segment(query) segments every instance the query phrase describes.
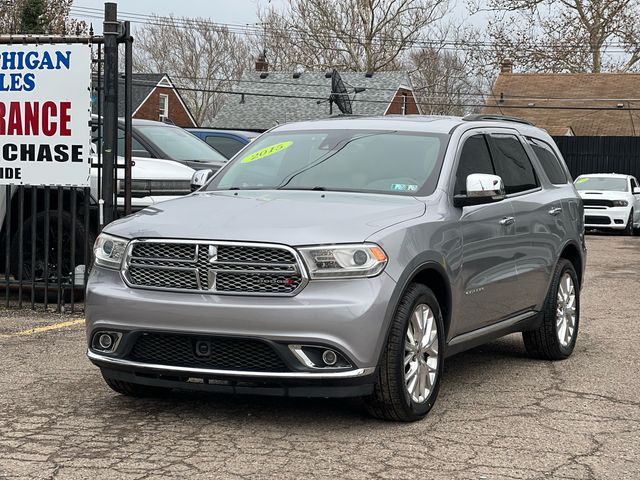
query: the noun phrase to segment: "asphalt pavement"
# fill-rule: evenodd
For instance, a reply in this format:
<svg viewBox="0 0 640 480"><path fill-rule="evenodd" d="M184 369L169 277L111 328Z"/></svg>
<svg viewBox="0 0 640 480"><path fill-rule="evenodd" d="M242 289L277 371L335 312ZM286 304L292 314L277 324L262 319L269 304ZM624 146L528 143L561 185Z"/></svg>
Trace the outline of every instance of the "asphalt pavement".
<svg viewBox="0 0 640 480"><path fill-rule="evenodd" d="M92 478L135 479L284 478L543 479L640 479L640 237L588 236L588 267L582 297L581 326L576 350L570 359L558 363L528 359L520 335L513 335L448 359L438 402L425 420L410 424L383 422L368 417L357 401L175 393L161 399L130 399L114 393L104 385L97 369L86 359L82 316L0 310L0 479L27 478L87 479Z"/></svg>

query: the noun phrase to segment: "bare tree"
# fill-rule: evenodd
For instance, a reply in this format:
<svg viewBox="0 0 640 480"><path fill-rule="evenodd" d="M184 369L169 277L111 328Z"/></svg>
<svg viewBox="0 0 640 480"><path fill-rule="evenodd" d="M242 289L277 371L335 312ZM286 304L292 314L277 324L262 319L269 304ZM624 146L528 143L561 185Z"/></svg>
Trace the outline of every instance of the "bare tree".
<svg viewBox="0 0 640 480"><path fill-rule="evenodd" d="M249 55L245 40L226 28L215 25L203 18L180 18L172 17L156 17L147 24L135 30L134 71L142 73L168 73L175 83L198 124L206 125L213 119L225 100L225 95L216 90L229 90L249 63Z"/></svg>
<svg viewBox="0 0 640 480"><path fill-rule="evenodd" d="M31 9L29 13L43 11L38 20L38 31L30 33L60 34L77 34L86 33L87 29L86 22L75 19L70 16L70 9L74 0L43 0L36 5L40 8L34 9L32 0L0 0L0 33L29 33L24 30L22 23L25 10Z"/></svg>
<svg viewBox="0 0 640 480"><path fill-rule="evenodd" d="M331 0L288 0L288 4L281 10L272 7L258 13L265 30L264 36L256 40L254 47L266 48L269 62L277 69L290 69L300 66L306 69L320 70L333 67L343 70L366 71L393 69L399 65L410 48L424 38L427 30L445 15L449 0L342 0L338 2Z"/></svg>
<svg viewBox="0 0 640 480"><path fill-rule="evenodd" d="M522 70L565 72L600 72L604 70L616 70L627 71L638 68L640 61L640 24L638 18L640 0L488 0L475 2L472 12L487 10L492 12L488 28L489 54L495 59L511 57Z"/></svg>

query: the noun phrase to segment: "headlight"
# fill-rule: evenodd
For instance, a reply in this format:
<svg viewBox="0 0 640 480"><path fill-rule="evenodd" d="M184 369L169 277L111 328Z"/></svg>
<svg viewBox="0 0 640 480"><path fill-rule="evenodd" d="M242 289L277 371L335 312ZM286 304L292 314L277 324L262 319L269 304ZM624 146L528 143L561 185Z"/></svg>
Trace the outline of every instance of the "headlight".
<svg viewBox="0 0 640 480"><path fill-rule="evenodd" d="M628 201L624 200L612 200L613 206L619 207L623 207L628 206Z"/></svg>
<svg viewBox="0 0 640 480"><path fill-rule="evenodd" d="M106 234L100 234L96 240L94 247L95 264L103 267L115 269L120 269L122 261L128 242L127 240Z"/></svg>
<svg viewBox="0 0 640 480"><path fill-rule="evenodd" d="M387 257L385 253L379 246L372 244L362 244L358 245L324 246L301 248L300 251L309 270L311 279L370 277L377 275L383 270L387 262Z"/></svg>

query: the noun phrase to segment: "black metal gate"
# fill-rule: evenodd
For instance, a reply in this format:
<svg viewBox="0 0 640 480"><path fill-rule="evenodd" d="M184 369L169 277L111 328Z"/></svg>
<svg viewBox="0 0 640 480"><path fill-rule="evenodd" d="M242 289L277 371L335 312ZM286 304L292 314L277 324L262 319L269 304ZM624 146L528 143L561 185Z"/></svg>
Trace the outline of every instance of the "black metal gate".
<svg viewBox="0 0 640 480"><path fill-rule="evenodd" d="M54 307L57 312L67 311L74 312L78 307L83 308L84 293L92 262L94 241L104 225L121 215L131 213L131 74L132 40L129 22L118 22L116 4L108 2L105 6L104 36L100 36L66 37L0 36L1 44L82 43L92 45L92 101L94 105L92 124L92 142L97 150L92 157L92 176L91 187L11 185L0 186L0 213L5 210L0 222L0 265L4 270L5 308L22 308L27 305L32 309ZM125 152L117 152L118 113L118 45L125 43ZM124 163L116 161L119 153L125 158Z"/></svg>
<svg viewBox="0 0 640 480"><path fill-rule="evenodd" d="M640 179L640 137L564 137L553 137L567 164L571 173L574 178L582 174L605 173L616 173L633 175Z"/></svg>

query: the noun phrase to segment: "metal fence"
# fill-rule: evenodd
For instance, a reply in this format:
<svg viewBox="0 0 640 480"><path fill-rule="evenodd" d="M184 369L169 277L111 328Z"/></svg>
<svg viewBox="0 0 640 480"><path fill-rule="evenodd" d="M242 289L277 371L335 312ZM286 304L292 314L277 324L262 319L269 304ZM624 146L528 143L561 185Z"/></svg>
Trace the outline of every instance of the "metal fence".
<svg viewBox="0 0 640 480"><path fill-rule="evenodd" d="M117 4L108 2L105 6L104 36L56 37L0 36L0 43L10 44L15 43L84 43L92 46L92 97L95 109L94 113L92 141L96 147L96 155L92 157L92 178L90 187L46 186L17 185L0 187L0 222L0 266L4 269L0 275L4 279L6 308L52 308L59 312L72 312L83 307L84 293L93 258L93 243L103 225L131 211L131 84L132 40L129 22L117 22ZM118 45L125 43L125 86L124 93L125 113L125 152L118 152L117 145L118 120ZM124 164L115 161L119 154L125 158Z"/></svg>
<svg viewBox="0 0 640 480"><path fill-rule="evenodd" d="M53 303L57 312L62 312L66 303L72 313L76 310L78 301L82 301L88 273L92 262L92 245L97 225L91 217L91 188L16 186L6 187L4 196L5 216L2 235L3 251L2 265L4 269L5 303L6 308L15 307L21 308L28 303L33 310L40 303L46 309Z"/></svg>
<svg viewBox="0 0 640 480"><path fill-rule="evenodd" d="M605 173L617 173L634 175L636 178L640 178L640 137L596 137L592 136L582 137L569 137L563 136L554 138L574 178L582 174Z"/></svg>

